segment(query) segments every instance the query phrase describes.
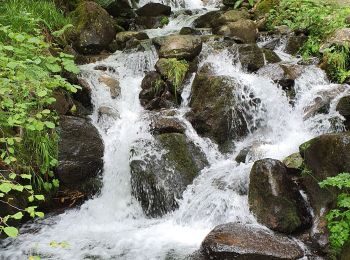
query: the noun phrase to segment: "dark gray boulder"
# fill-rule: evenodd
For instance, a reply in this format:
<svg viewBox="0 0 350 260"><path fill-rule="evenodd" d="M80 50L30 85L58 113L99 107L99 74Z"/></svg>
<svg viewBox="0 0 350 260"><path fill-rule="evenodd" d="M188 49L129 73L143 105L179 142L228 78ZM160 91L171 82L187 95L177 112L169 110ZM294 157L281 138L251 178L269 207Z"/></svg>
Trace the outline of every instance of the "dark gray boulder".
<svg viewBox="0 0 350 260"><path fill-rule="evenodd" d="M171 7L160 3L148 3L136 10L136 14L140 16L152 17L165 15L167 16L171 14Z"/></svg>

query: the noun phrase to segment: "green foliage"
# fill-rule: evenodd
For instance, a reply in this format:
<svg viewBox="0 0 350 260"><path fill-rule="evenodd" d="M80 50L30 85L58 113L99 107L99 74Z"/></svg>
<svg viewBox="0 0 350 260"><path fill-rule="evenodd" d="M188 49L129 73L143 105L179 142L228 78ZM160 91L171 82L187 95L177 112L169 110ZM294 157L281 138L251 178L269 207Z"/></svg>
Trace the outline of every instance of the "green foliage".
<svg viewBox="0 0 350 260"><path fill-rule="evenodd" d="M167 16L163 16L160 21L160 23L162 27L168 24L169 24L169 18Z"/></svg>
<svg viewBox="0 0 350 260"><path fill-rule="evenodd" d="M51 32L62 28L66 25L71 23L69 18L64 16L63 12L61 10L57 9L53 0L8 0L2 1L0 0L0 24L5 25L11 25L12 31L31 33L36 30L43 28L43 27ZM28 20L28 14L30 13L32 18ZM38 25L38 20L39 22L39 28Z"/></svg>
<svg viewBox="0 0 350 260"><path fill-rule="evenodd" d="M243 3L248 3L250 7L254 6L254 5L256 1L257 0L237 0L234 5L235 10L236 9L242 6Z"/></svg>
<svg viewBox="0 0 350 260"><path fill-rule="evenodd" d="M311 56L319 56L321 55L319 51L321 46L325 41L336 29L346 27L345 19L350 13L350 7L342 7L322 1L316 0L281 0L279 5L272 9L268 18L268 25L270 29L280 25L286 25L293 30L305 30L308 34L308 40L300 51L304 58L308 58ZM349 48L334 49L333 47L327 51L325 56L327 65L329 65L329 73L332 79L338 82L344 82L349 75L349 64L343 63L349 56Z"/></svg>
<svg viewBox="0 0 350 260"><path fill-rule="evenodd" d="M55 100L52 95L56 89L61 88L71 92L76 92L78 86L72 85L59 75L63 70L75 73L80 72L73 60L73 56L63 53L59 53L57 57L52 56L49 51L53 46L44 41L44 36L40 34L41 20L34 19L30 14L23 14L22 21L26 21L36 29L29 33L24 30L18 31L18 24L15 24L15 29L10 26L0 25L0 149L0 201L15 210L15 214L6 216L0 215L0 233L4 233L9 236L17 236L18 230L10 224L15 220L19 220L26 214L32 217L43 217L44 213L37 211L38 202L43 201L45 198L42 192L58 186L58 180L54 178L52 170L57 164L57 151L58 137L55 130L58 118L55 112L48 109ZM27 197L27 206L20 208L17 204L13 204L13 197Z"/></svg>
<svg viewBox="0 0 350 260"><path fill-rule="evenodd" d="M337 208L330 211L329 212L326 217L328 224L328 228L330 232L330 242L334 250L339 253L343 245L349 240L350 228L350 173L342 173L336 176L328 178L320 183L321 188L330 187L334 187L338 188L342 192L337 198Z"/></svg>
<svg viewBox="0 0 350 260"><path fill-rule="evenodd" d="M166 60L167 73L166 77L169 82L171 83L174 88L174 93L176 97L177 95L177 90L183 81L189 68L189 65L187 61L183 60L178 60L175 58L171 58Z"/></svg>

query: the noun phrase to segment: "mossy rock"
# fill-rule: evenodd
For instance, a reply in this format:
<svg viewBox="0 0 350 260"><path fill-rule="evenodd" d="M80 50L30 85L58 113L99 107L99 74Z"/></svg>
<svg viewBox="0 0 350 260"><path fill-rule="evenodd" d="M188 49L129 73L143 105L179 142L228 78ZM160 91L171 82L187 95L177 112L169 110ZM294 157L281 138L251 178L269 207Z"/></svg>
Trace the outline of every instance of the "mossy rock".
<svg viewBox="0 0 350 260"><path fill-rule="evenodd" d="M83 54L97 54L103 50L108 48L108 46L112 41L116 33L115 27L115 23L105 9L104 9L96 3L91 1L87 1L79 4L78 6L70 15L72 18L74 25L74 31L70 37L74 48Z"/></svg>
<svg viewBox="0 0 350 260"><path fill-rule="evenodd" d="M269 13L272 9L279 5L280 1L281 0L260 0L256 5L254 11L255 16L258 17L262 16Z"/></svg>
<svg viewBox="0 0 350 260"><path fill-rule="evenodd" d="M311 217L307 209L306 204L301 196L295 183L290 178L287 173L287 170L284 164L277 160L269 159L264 159L255 162L250 173L249 196L248 195L250 209L254 214L259 222L276 231L284 233L291 233L308 228L311 224Z"/></svg>
<svg viewBox="0 0 350 260"><path fill-rule="evenodd" d="M226 76L216 76L210 74L210 69L201 68L200 70L205 72L198 72L192 84L192 96L190 106L192 110L188 115L188 117L193 126L200 135L210 138L219 144L220 148L224 150L228 147L230 141L239 139L243 137L248 133L247 124L244 118L243 113L240 109L237 99L234 94L235 89L239 83L233 78Z"/></svg>
<svg viewBox="0 0 350 260"><path fill-rule="evenodd" d="M293 153L284 159L283 162L288 169L289 170L293 173L296 173L302 170L303 164L303 159L300 154L301 153Z"/></svg>
<svg viewBox="0 0 350 260"><path fill-rule="evenodd" d="M147 149L156 150L158 154L162 154L160 158L151 154L146 151L142 158L135 160L131 160L130 164L131 170L131 177L132 193L140 203L146 215L152 217L159 217L177 208L178 204L177 200L182 198L182 194L188 185L192 183L194 179L199 173L208 163L204 155L198 147L188 140L184 134L176 133L168 133L155 136L156 142L156 148L150 144L142 145ZM138 144L134 144L136 153L142 147Z"/></svg>

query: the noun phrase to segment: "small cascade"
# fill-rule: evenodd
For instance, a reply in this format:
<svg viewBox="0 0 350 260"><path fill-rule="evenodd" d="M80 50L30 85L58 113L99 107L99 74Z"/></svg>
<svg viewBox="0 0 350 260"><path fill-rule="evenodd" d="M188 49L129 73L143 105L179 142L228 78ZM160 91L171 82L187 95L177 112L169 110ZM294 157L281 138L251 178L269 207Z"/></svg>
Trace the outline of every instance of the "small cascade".
<svg viewBox="0 0 350 260"><path fill-rule="evenodd" d="M147 111L140 105L139 94L145 72L153 70L158 57L157 52L153 47L144 51L118 51L103 61L81 66L81 76L91 85L94 110L91 118L93 123L98 129L105 143L103 185L100 194L84 203L81 207L26 224L21 230L21 234L16 240L8 239L1 245L0 259L25 259L29 255L37 255L45 259L137 259L182 259L198 249L205 236L216 225L229 222L236 222L259 225L249 210L248 199L249 174L254 161L264 158L281 159L297 151L300 144L320 134L343 129L343 125L334 107L335 101L345 94L345 90L334 99L328 113L306 117L307 112L317 95L332 88L337 89L337 85L330 85L324 72L316 66L307 65L295 83L295 102L291 104L285 92L269 78L261 75L246 72L241 66L237 53L224 49L216 50L209 44L204 44L199 59L199 68L205 64L210 64L214 74L227 77L238 83L236 88L232 88L245 120L249 133L246 137L234 142L233 152L223 154L214 142L199 135L188 120L186 114L190 111L191 87L196 74L192 73L188 78L182 93L182 105L175 110L175 117L184 124L186 137L199 147L208 160L208 164L183 194L183 198L178 200L179 208L159 218L150 218L145 216L139 203L132 195L130 179L130 158L142 159L142 155L147 153L159 158L163 151L154 146L155 141L150 129L152 111ZM208 10L196 10L203 7L202 1L160 0L158 2L169 5L176 9L193 9L193 15L178 15L172 18L167 26L161 29L146 30L150 38L178 32L183 26L190 26L194 19ZM109 90L98 79L104 74L119 80L121 92L119 97L112 99ZM277 53L284 62L296 64L299 60L284 53L282 47L277 47ZM235 159L241 150L247 147L252 147L248 153L245 163L237 163ZM51 241L67 242L67 248L55 248L50 246ZM113 112L102 116L100 110L102 106ZM133 147L141 147L139 154L132 154ZM106 71L95 70L98 65L106 67ZM139 6L145 4L149 0L141 0ZM207 6L211 7L216 3L213 1Z"/></svg>

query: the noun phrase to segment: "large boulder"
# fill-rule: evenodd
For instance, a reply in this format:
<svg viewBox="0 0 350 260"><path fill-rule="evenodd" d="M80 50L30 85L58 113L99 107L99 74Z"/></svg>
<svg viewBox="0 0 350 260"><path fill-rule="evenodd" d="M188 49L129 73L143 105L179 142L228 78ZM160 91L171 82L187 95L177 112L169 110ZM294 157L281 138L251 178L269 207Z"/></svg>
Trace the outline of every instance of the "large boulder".
<svg viewBox="0 0 350 260"><path fill-rule="evenodd" d="M245 10L230 10L225 12L223 11L212 11L205 14L201 16L194 21L194 27L199 28L203 28L207 27L210 28L215 29L228 23L236 22L240 20L245 20L249 18L249 13Z"/></svg>
<svg viewBox="0 0 350 260"><path fill-rule="evenodd" d="M71 15L75 27L74 31L74 35L72 36L73 42L73 47L77 50L83 54L96 54L107 48L114 38L116 32L114 26L114 22L106 10L96 3L91 1L85 1L81 3Z"/></svg>
<svg viewBox="0 0 350 260"><path fill-rule="evenodd" d="M306 35L303 33L298 33L300 34L295 34L291 35L287 38L287 42L284 51L289 54L294 55L298 54L301 49L304 45L308 39L307 35Z"/></svg>
<svg viewBox="0 0 350 260"><path fill-rule="evenodd" d="M202 43L201 38L197 36L187 35L171 35L169 36L157 37L153 39L153 43L154 43L158 50L159 56L161 58L173 58L191 60L197 56L201 51L202 47Z"/></svg>
<svg viewBox="0 0 350 260"><path fill-rule="evenodd" d="M323 249L327 250L328 240L327 236L325 215L329 209L335 207L336 202L336 198L338 194L337 190L331 188L323 189L319 186L319 182L329 177L333 177L343 172L350 172L350 135L349 131L344 133L337 133L321 135L305 143L300 146L300 152L304 160L305 167L303 173L302 183L308 195L315 214L315 221L312 236L317 245Z"/></svg>
<svg viewBox="0 0 350 260"><path fill-rule="evenodd" d="M240 19L240 20L233 22L228 23L214 29L213 32L216 34L226 36L226 37L230 37L241 43L255 43L258 37L258 34L256 24L252 20L244 19Z"/></svg>
<svg viewBox="0 0 350 260"><path fill-rule="evenodd" d="M287 169L283 163L277 160L269 159L263 159L255 162L251 170L250 176L249 193L249 203L250 209L254 214L259 222L276 231L284 233L292 233L309 227L311 223L311 218L306 205L296 185L287 174Z"/></svg>
<svg viewBox="0 0 350 260"><path fill-rule="evenodd" d="M303 257L303 250L299 247L297 243L287 237L277 234L272 233L266 230L257 227L235 223L227 223L216 227L209 233L202 243L201 248L201 252L207 257L204 259L215 259L219 260L223 259L254 260L273 260L286 259L295 260Z"/></svg>
<svg viewBox="0 0 350 260"><path fill-rule="evenodd" d="M187 139L185 135L178 133L171 133L155 136L158 148L152 149L161 149L158 156L147 153L140 159L135 159L130 162L131 172L131 177L132 193L140 203L146 215L152 217L156 217L161 216L177 208L178 204L177 200L181 198L183 193L187 187L207 164L205 156L200 149ZM136 144L135 149L137 155L137 150L140 146Z"/></svg>
<svg viewBox="0 0 350 260"><path fill-rule="evenodd" d="M158 135L160 134L171 133L179 133L183 134L185 132L185 128L183 124L179 119L169 116L157 115L155 116L154 116L152 121L151 124L151 130L150 128L151 133Z"/></svg>
<svg viewBox="0 0 350 260"><path fill-rule="evenodd" d="M343 96L339 101L336 107L336 109L339 113L341 115L345 118L345 124L347 128L347 130L350 130L350 96Z"/></svg>
<svg viewBox="0 0 350 260"><path fill-rule="evenodd" d="M91 195L97 189L95 180L99 175L103 167L103 160L104 144L97 130L88 119L68 116L62 116L60 120L59 131L60 140L58 149L59 153L58 156L59 164L56 170L56 173L62 186L72 190L77 190Z"/></svg>
<svg viewBox="0 0 350 260"><path fill-rule="evenodd" d="M171 7L164 5L160 3L147 3L147 4L136 10L136 14L140 16L152 17L156 16L160 16L165 15L167 16L171 14Z"/></svg>
<svg viewBox="0 0 350 260"><path fill-rule="evenodd" d="M197 73L192 85L192 97L190 103L191 111L188 115L188 117L193 126L200 135L211 138L220 145L221 148L225 150L230 139L238 139L245 136L248 132L247 125L243 113L239 107L237 99L234 94L234 89L240 84L234 79L227 76L221 76L211 75L210 72L205 72L201 71Z"/></svg>
<svg viewBox="0 0 350 260"><path fill-rule="evenodd" d="M238 53L238 57L243 67L250 72L254 72L258 70L263 67L266 63L276 63L282 60L277 56L277 54L271 50L267 49L260 48L255 44L236 44L230 49L234 53Z"/></svg>
<svg viewBox="0 0 350 260"><path fill-rule="evenodd" d="M109 1L103 1L107 3L105 6L103 6L107 11L108 13L114 17L131 18L133 18L135 15L133 11L133 6L131 3L135 2L134 1L124 0L113 0Z"/></svg>

